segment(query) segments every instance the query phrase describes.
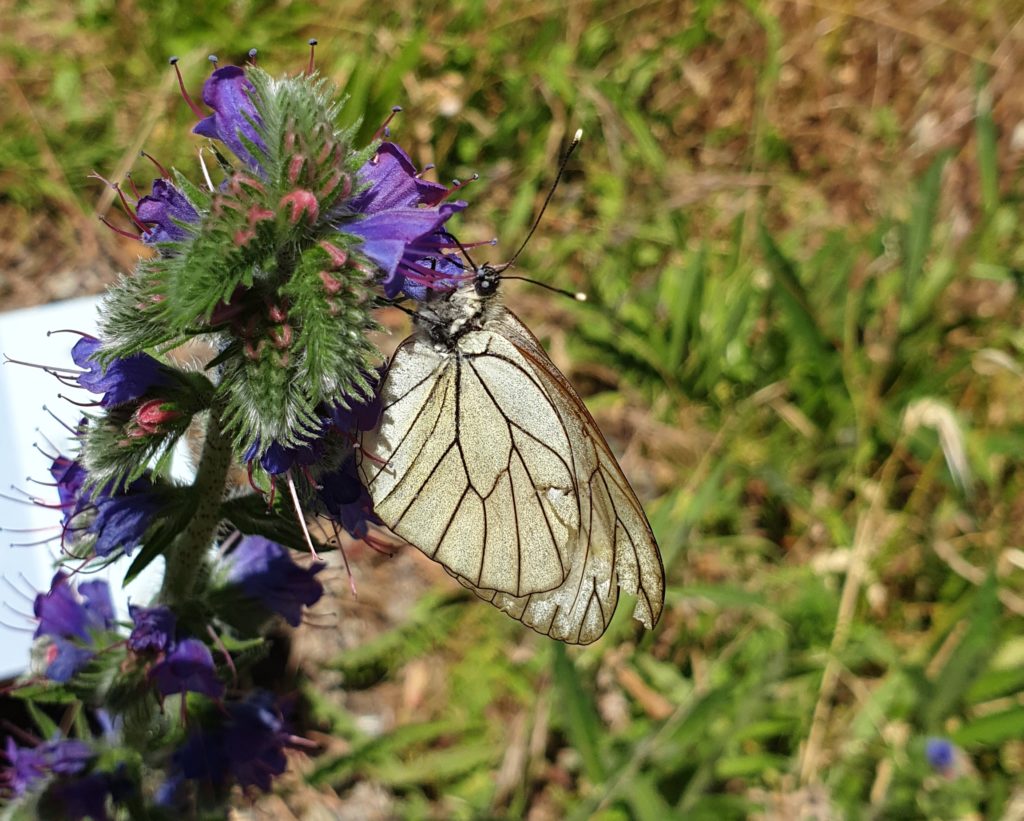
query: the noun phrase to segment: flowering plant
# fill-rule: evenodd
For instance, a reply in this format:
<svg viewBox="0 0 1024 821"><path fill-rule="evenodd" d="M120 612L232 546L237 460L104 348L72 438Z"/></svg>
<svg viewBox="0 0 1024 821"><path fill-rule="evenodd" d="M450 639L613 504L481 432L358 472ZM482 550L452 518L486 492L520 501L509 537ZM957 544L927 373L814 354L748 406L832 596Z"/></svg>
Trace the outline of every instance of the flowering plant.
<svg viewBox="0 0 1024 821"><path fill-rule="evenodd" d="M354 133L336 125L340 106L329 83L311 70L277 78L254 66L216 66L201 93L206 110L181 91L199 118L193 132L211 141L216 174L203 165L202 185L162 167L148 194L122 198L140 238L156 252L110 289L102 305L99 337L81 336L69 353L78 370L53 369L61 380L96 396L75 429L77 453L57 455L50 466L62 516L61 549L79 568L131 556L126 582L162 556L163 578L158 599L116 614L105 581L79 581L64 568L34 601L38 662L14 691L36 703L77 704L95 719L70 737L55 726L40 726L45 738L7 739L4 786L19 812L75 818L142 817L159 804L165 812L198 800L215 807L233 784L266 790L285 767L285 750L307 743L288 732L285 716L271 694L250 687L245 665L260 656L266 625L276 616L294 626L323 593L317 549L303 519L316 513L357 539L371 539L376 516L353 466L353 441L377 422L378 353L369 339L376 309L399 296L419 300L455 284L464 271L446 222L466 205L449 199L456 189L423 180L408 155L381 130L371 145L353 146ZM171 451L188 432L201 442L192 482L176 482L170 474ZM217 351L206 367L178 365L165 353L196 338ZM246 469L251 490L228 493L230 468ZM306 545L315 561L303 563L292 556Z"/></svg>

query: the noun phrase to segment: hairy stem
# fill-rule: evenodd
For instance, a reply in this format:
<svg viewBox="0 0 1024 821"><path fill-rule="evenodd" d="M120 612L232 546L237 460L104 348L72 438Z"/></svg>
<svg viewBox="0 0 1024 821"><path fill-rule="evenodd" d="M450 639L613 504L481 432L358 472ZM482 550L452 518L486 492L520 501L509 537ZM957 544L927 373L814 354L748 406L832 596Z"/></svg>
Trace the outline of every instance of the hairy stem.
<svg viewBox="0 0 1024 821"><path fill-rule="evenodd" d="M220 505L223 498L227 474L231 461L230 441L223 433L218 410L215 406L209 413L202 452L192 489L195 501L192 516L185 528L173 543L167 553L165 574L160 596L162 602L169 604L183 601L191 595L198 579L206 572L206 555L220 520Z"/></svg>

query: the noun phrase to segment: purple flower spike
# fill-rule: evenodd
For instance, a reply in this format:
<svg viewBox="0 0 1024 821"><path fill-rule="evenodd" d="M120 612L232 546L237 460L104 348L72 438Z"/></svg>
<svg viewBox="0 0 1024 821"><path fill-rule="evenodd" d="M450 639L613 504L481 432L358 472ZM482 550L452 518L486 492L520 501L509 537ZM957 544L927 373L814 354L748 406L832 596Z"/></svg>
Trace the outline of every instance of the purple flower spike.
<svg viewBox="0 0 1024 821"><path fill-rule="evenodd" d="M201 693L213 699L219 699L224 693L224 684L217 679L212 655L208 647L199 639L184 639L160 662L154 666L150 674L158 692L163 697L175 694L183 694L188 691Z"/></svg>
<svg viewBox="0 0 1024 821"><path fill-rule="evenodd" d="M137 207L137 217L141 222L154 225L142 238L147 245L184 240L189 237L189 230L184 226L196 224L200 221L200 215L186 196L171 183L163 179L156 179L153 183L151 193L139 200Z"/></svg>
<svg viewBox="0 0 1024 821"><path fill-rule="evenodd" d="M258 113L250 98L252 86L243 69L236 66L227 66L214 71L204 85L202 96L205 103L214 110L214 114L200 121L193 129L194 133L224 142L236 156L252 168L259 171L260 163L243 142L243 137L264 153L267 149L255 126L260 121Z"/></svg>
<svg viewBox="0 0 1024 821"><path fill-rule="evenodd" d="M173 646L176 628L176 617L170 609L164 606L145 608L129 604L129 613L135 625L128 639L128 646L135 654L149 651L165 652Z"/></svg>
<svg viewBox="0 0 1024 821"><path fill-rule="evenodd" d="M372 502L368 493L361 483L356 471L354 458L350 458L338 470L320 477L319 482L321 487L318 496L325 509L327 516L339 523L353 538L362 539L366 537L369 523L380 524L382 523L373 511Z"/></svg>
<svg viewBox="0 0 1024 821"><path fill-rule="evenodd" d="M290 557L290 551L278 544L260 536L246 536L229 556L230 566L227 577L229 583L237 586L250 598L261 603L267 610L280 615L292 626L300 625L303 606L310 606L318 601L323 594L323 586L314 578L326 565L317 562L307 569L295 564Z"/></svg>
<svg viewBox="0 0 1024 821"><path fill-rule="evenodd" d="M100 404L104 407L111 407L138 400L153 388L168 385L172 382L172 373L169 368L147 354L140 353L112 361L104 371L96 357L102 345L101 341L93 337L83 336L72 348L72 358L76 365L87 370L76 379L80 386L94 393L103 394Z"/></svg>

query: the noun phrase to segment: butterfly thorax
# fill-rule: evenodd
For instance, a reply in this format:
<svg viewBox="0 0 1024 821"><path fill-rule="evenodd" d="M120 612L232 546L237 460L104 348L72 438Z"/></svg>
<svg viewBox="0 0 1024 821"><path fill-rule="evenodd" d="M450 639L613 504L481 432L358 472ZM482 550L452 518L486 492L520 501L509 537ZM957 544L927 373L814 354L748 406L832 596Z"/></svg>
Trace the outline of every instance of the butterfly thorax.
<svg viewBox="0 0 1024 821"><path fill-rule="evenodd" d="M415 322L417 326L436 345L449 350L455 349L460 339L470 332L482 330L498 307L497 290L500 270L485 265L480 268L471 284L463 285L453 291L432 295L418 311Z"/></svg>

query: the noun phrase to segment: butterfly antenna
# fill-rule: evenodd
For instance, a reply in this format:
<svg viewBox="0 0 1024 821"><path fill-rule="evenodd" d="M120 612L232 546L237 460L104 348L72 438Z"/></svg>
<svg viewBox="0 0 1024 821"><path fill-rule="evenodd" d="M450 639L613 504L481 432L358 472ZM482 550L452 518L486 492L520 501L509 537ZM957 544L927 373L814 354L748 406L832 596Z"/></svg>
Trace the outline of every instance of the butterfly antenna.
<svg viewBox="0 0 1024 821"><path fill-rule="evenodd" d="M525 238L510 260L502 266L501 270L511 267L517 260L536 230L550 202L564 172L571 155L582 140L583 133L582 129L577 129L571 142L560 162L556 176L546 196L541 208Z"/></svg>
<svg viewBox="0 0 1024 821"><path fill-rule="evenodd" d="M520 276L507 276L503 275L501 280L521 280L580 302L586 302L588 298L586 292L574 292L556 287L543 282L526 277Z"/></svg>

